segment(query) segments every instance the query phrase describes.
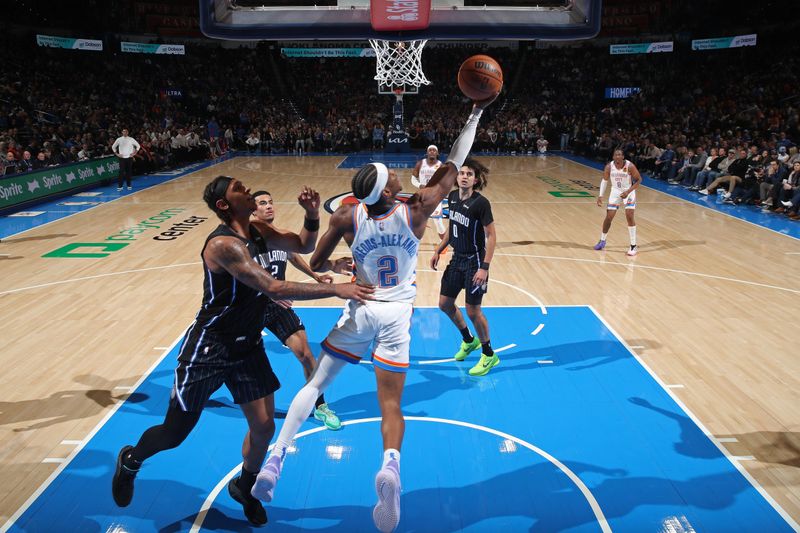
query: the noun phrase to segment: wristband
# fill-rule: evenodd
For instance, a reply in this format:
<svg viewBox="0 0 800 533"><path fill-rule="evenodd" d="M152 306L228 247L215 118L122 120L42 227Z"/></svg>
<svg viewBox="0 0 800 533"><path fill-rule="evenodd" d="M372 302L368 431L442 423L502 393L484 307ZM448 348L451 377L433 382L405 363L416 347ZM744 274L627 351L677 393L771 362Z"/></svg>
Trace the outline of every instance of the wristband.
<svg viewBox="0 0 800 533"><path fill-rule="evenodd" d="M310 232L315 232L319 231L320 223L319 219L310 219L306 217L304 220L304 229Z"/></svg>
<svg viewBox="0 0 800 533"><path fill-rule="evenodd" d="M488 271L489 269L490 263L485 262L481 262L480 267L480 268Z"/></svg>

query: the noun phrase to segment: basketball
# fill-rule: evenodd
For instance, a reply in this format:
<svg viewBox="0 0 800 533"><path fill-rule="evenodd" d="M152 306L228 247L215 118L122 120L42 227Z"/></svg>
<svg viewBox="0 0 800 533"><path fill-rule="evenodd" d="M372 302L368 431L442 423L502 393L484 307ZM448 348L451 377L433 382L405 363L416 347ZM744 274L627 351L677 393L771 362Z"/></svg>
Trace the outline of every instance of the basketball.
<svg viewBox="0 0 800 533"><path fill-rule="evenodd" d="M503 85L503 73L499 64L492 58L486 55L474 55L465 60L459 69L457 79L459 87L463 94L472 100L476 101L483 100L490 97L501 90Z"/></svg>

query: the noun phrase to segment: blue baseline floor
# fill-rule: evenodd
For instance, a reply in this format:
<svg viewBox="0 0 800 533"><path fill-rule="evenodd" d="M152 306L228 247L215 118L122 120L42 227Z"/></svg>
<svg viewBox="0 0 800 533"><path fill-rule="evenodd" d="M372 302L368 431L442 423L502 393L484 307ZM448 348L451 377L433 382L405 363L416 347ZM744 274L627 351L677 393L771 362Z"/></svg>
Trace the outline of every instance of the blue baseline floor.
<svg viewBox="0 0 800 533"><path fill-rule="evenodd" d="M576 483L547 454L559 461L586 486L612 530L620 532L680 531L674 523L705 532L791 532L791 528L602 322L590 307L551 307L545 316L538 307L485 308L502 362L485 377L471 378L466 371L477 359L426 364L451 355L461 339L439 309L417 308L412 323L412 361L403 398L403 413L409 417L402 457L402 516L398 531L485 531L584 532L601 530L598 515ZM239 505L232 501L223 486L241 461L240 446L247 425L224 387L214 395L193 434L177 449L150 458L138 476L133 504L121 510L111 500L110 486L116 454L122 445L134 442L144 429L160 422L168 404L177 345L12 526L10 531L80 531L189 531L207 498L211 506L199 525L202 531L248 531ZM269 510L269 531L373 531L371 512L375 499L372 480L382 456L378 421L362 421L379 416L372 365L346 367L325 397L348 425L339 432L320 430L296 440ZM283 386L276 394L276 409L282 414L303 381L300 363L270 334L264 343ZM299 308L314 352L341 310L334 308ZM301 430L320 427L312 418ZM545 327L536 335L531 334L541 322ZM221 483L221 493L208 496Z"/></svg>

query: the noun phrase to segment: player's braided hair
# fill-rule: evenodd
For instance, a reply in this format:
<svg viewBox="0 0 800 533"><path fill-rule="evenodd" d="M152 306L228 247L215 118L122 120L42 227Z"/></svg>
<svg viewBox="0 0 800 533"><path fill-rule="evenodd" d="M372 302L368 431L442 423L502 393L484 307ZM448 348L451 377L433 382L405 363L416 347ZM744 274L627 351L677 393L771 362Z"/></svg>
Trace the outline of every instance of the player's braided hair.
<svg viewBox="0 0 800 533"><path fill-rule="evenodd" d="M488 186L488 179L489 169L474 158L467 158L464 162L463 166L467 166L474 172L475 178L474 190L481 190Z"/></svg>
<svg viewBox="0 0 800 533"><path fill-rule="evenodd" d="M354 195L358 200L363 199L369 196L377 180L378 172L377 168L371 164L367 164L358 171L353 178L351 184L351 188Z"/></svg>

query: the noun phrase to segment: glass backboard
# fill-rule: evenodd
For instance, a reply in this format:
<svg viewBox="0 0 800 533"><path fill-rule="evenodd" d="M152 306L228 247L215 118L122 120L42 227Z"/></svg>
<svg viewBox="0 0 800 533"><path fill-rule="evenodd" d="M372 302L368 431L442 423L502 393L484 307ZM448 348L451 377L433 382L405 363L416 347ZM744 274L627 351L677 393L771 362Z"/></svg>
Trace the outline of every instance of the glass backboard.
<svg viewBox="0 0 800 533"><path fill-rule="evenodd" d="M602 0L380 0L382 8L399 14L386 17L413 29L400 31L389 29L375 19L376 9L371 8L370 0L200 0L200 15L201 29L208 37L235 40L413 40L422 39L445 40L574 40L594 37L600 30ZM423 9L423 21L415 10Z"/></svg>

